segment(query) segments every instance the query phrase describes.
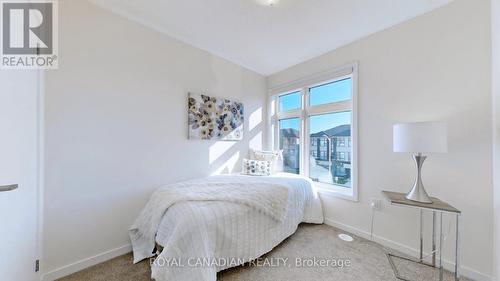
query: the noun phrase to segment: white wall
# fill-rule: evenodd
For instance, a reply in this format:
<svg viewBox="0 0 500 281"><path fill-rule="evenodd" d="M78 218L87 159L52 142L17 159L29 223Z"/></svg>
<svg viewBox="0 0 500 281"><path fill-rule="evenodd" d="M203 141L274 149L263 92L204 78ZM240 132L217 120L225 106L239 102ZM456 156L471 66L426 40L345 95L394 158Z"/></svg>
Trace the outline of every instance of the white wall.
<svg viewBox="0 0 500 281"><path fill-rule="evenodd" d="M360 203L329 197L323 197L328 222L364 234L370 231L370 212L369 203L372 198L381 198L381 189L408 192L413 180L414 167L411 155L392 153L392 124L400 121L447 120L449 128L449 154L431 155L424 166L423 176L428 192L450 203L463 211L462 259L465 273L479 280L488 280L492 272L492 176L491 67L490 1L456 0L451 4L419 17L268 77L269 88L355 61L359 62L359 182ZM416 210L385 206L375 217L375 236L393 246L417 248L418 218ZM454 235L450 233L445 246L445 258L452 261ZM447 216L444 228L447 233L450 220ZM428 223L425 232L429 233Z"/></svg>
<svg viewBox="0 0 500 281"><path fill-rule="evenodd" d="M494 164L493 168L494 174L494 224L495 228L494 237L494 258L495 280L500 281L500 0L492 0L492 62L493 70L492 75L493 95L494 127L493 125L494 148Z"/></svg>
<svg viewBox="0 0 500 281"><path fill-rule="evenodd" d="M103 10L85 1L60 1L59 9L60 51L58 70L48 72L46 76L46 151L45 214L43 271L53 277L91 263L87 261L68 268L62 267L114 249L120 250L100 257L104 258L128 250L129 240L127 230L155 188L164 184L207 175L217 172L230 172L239 169L240 160L247 155L248 146L259 148L263 146L265 119L266 81L264 77ZM187 95L189 91L242 100L245 106L245 140L238 142L195 141L187 139Z"/></svg>

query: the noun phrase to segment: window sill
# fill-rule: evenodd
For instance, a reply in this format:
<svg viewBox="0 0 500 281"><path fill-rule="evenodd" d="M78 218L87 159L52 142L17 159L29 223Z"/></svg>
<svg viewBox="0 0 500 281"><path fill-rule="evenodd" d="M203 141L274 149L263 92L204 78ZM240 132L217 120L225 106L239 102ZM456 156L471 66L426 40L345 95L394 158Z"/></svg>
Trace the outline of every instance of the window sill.
<svg viewBox="0 0 500 281"><path fill-rule="evenodd" d="M322 196L327 196L339 198L355 202L358 202L358 198L354 194L352 189L350 188L336 187L338 186L333 185L316 182L314 182L315 185L317 190L321 197Z"/></svg>

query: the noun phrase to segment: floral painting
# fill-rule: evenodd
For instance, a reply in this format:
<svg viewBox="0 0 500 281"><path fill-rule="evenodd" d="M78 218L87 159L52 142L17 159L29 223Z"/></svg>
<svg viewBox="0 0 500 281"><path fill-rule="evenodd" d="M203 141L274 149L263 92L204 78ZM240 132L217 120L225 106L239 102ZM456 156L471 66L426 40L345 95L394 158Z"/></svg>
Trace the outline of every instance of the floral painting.
<svg viewBox="0 0 500 281"><path fill-rule="evenodd" d="M212 139L225 140L243 140L244 108L242 103L234 101L228 99L212 97L205 95L192 94L190 93L188 97L188 109L189 139L199 139L208 140Z"/></svg>

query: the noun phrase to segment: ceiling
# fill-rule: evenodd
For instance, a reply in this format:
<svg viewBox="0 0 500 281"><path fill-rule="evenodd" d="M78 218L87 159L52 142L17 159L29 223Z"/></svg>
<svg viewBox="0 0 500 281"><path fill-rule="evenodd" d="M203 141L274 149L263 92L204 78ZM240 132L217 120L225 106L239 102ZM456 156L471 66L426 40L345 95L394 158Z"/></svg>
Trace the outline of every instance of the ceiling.
<svg viewBox="0 0 500 281"><path fill-rule="evenodd" d="M382 30L451 2L451 0L275 0L274 6L265 5L269 0L92 0L98 5L189 44L204 50L266 76L330 51L366 36Z"/></svg>

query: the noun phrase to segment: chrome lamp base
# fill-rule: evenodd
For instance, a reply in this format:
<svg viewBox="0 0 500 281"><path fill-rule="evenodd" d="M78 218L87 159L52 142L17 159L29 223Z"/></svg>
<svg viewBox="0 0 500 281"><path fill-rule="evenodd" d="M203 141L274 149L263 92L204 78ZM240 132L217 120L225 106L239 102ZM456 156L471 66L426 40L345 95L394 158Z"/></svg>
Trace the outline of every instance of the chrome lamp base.
<svg viewBox="0 0 500 281"><path fill-rule="evenodd" d="M426 192L422 182L421 175L422 166L424 162L427 157L423 155L420 153L413 155L413 156L417 170L417 172L415 180L413 187L410 192L405 196L409 200L418 202L423 203L429 203L427 204L433 203L433 202Z"/></svg>

